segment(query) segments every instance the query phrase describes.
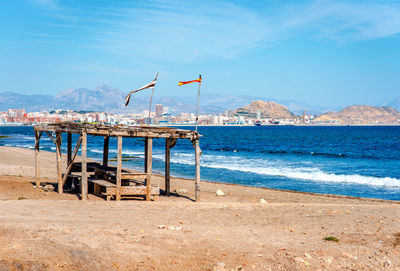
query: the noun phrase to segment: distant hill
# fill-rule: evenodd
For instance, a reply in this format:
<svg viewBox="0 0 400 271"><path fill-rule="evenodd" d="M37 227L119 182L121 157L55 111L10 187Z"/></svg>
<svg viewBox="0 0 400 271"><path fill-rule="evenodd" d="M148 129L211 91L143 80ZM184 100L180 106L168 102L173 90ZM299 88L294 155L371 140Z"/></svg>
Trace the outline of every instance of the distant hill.
<svg viewBox="0 0 400 271"><path fill-rule="evenodd" d="M234 111L234 115L239 116L243 116L249 118L256 118L257 114L257 111L260 111L262 118L285 119L291 119L297 117L285 107L281 105L274 102L267 102L260 100L256 101L252 101L251 104L237 109Z"/></svg>
<svg viewBox="0 0 400 271"><path fill-rule="evenodd" d="M387 123L398 123L398 119L400 118L400 113L396 109L389 107L379 107L364 105L353 105L345 108L337 113L331 112L324 114L316 118L315 121L331 121L336 120L340 123L357 124Z"/></svg>
<svg viewBox="0 0 400 271"><path fill-rule="evenodd" d="M6 92L0 93L0 111L4 111L10 108L25 108L27 112L38 111L49 111L57 109L85 110L90 111L102 111L112 113L127 113L140 112L144 110L148 110L150 95L150 91L143 91L132 96L131 101L128 107L124 107L122 98L127 94L120 90L104 84L101 84L93 89L83 88L71 89L67 89L54 96L50 95L27 95L10 92ZM337 110L337 108L330 108L310 105L303 102L292 100L279 100L262 97L242 96L211 94L203 93L200 98L200 114L216 114L223 113L227 110L234 110L245 105L250 103L255 100L270 100L287 107L293 113L300 115L305 111L309 114L318 115L333 110ZM153 105L160 104L173 108L174 113L189 112L195 112L196 108L196 94L185 96L160 96L156 88L153 100Z"/></svg>

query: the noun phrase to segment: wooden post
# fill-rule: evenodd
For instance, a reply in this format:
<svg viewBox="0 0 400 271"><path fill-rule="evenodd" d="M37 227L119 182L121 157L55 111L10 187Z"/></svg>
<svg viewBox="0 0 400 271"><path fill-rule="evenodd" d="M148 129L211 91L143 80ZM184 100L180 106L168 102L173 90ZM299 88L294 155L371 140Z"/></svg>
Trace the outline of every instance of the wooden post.
<svg viewBox="0 0 400 271"><path fill-rule="evenodd" d="M64 174L63 181L62 180L63 185L65 184L69 174L70 174L71 171L77 154L82 141L82 135L80 135L75 146L71 159L71 161L67 167Z"/></svg>
<svg viewBox="0 0 400 271"><path fill-rule="evenodd" d="M200 158L201 152L199 144L199 140L197 139L195 143L195 163L196 167L195 182L195 201L200 201Z"/></svg>
<svg viewBox="0 0 400 271"><path fill-rule="evenodd" d="M71 162L72 158L72 134L70 133L68 133L67 142L67 164L68 166Z"/></svg>
<svg viewBox="0 0 400 271"><path fill-rule="evenodd" d="M40 183L40 172L39 153L40 149L39 148L40 144L40 140L41 132L40 135L38 131L35 131L35 176L36 188L39 188L41 184Z"/></svg>
<svg viewBox="0 0 400 271"><path fill-rule="evenodd" d="M145 152L145 158L146 156L145 165L145 172L147 173L146 188L146 201L150 201L151 199L151 188L152 166L152 138L148 137L146 137L145 140L145 147L146 145Z"/></svg>
<svg viewBox="0 0 400 271"><path fill-rule="evenodd" d="M61 144L62 144L61 133L62 132L56 132L56 139L55 141L56 145L56 149L57 167L57 176L58 188L58 192L59 194L63 194L62 169Z"/></svg>
<svg viewBox="0 0 400 271"><path fill-rule="evenodd" d="M108 162L109 148L109 136L105 136L104 139L103 157L103 166L108 166Z"/></svg>
<svg viewBox="0 0 400 271"><path fill-rule="evenodd" d="M118 202L121 198L121 179L122 161L122 136L118 136L118 142L117 161L117 169L116 182L117 186L116 193L116 199Z"/></svg>
<svg viewBox="0 0 400 271"><path fill-rule="evenodd" d="M88 187L87 174L87 136L86 131L82 131L82 140L81 159L82 159L81 166L82 170L81 185L81 190L82 200L86 200L87 198Z"/></svg>
<svg viewBox="0 0 400 271"><path fill-rule="evenodd" d="M166 139L165 150L165 191L166 195L170 196L170 153L171 139L169 138Z"/></svg>
<svg viewBox="0 0 400 271"><path fill-rule="evenodd" d="M148 152L148 138L145 138L145 150L144 157L145 155L144 160L144 172L147 172L147 168Z"/></svg>

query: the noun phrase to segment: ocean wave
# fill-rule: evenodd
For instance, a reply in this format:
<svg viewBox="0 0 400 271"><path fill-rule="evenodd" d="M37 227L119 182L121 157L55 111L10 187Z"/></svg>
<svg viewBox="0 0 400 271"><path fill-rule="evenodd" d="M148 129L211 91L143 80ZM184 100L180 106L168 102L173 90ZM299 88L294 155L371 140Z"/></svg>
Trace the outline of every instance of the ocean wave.
<svg viewBox="0 0 400 271"><path fill-rule="evenodd" d="M209 155L201 155L201 166L206 168L221 169L235 171L252 173L266 176L287 177L285 178L307 180L315 182L324 182L339 183L356 184L387 187L396 188L400 188L400 179L389 177L381 177L352 174L347 175L330 173L325 172L306 163L299 164L289 163L285 163L281 161L277 161L261 159L250 159L237 156ZM186 153L181 153L179 154L172 155L171 160L172 163L194 166L194 154ZM154 158L164 160L164 156L160 155L156 155Z"/></svg>
<svg viewBox="0 0 400 271"><path fill-rule="evenodd" d="M339 158L348 157L349 155L342 153L319 152L315 151L311 151L289 150L291 151L285 150L262 149L253 148L239 147L223 147L219 148L204 148L204 151L208 151L229 152L240 152L259 153L277 155L287 155L285 154L303 156L301 155L308 156L322 156L326 157ZM376 158L374 157L368 157L364 156L361 158Z"/></svg>
<svg viewBox="0 0 400 271"><path fill-rule="evenodd" d="M384 177L366 176L355 174L350 175L346 175L327 173L315 168L310 168L306 170L303 168L268 167L262 168L256 167L252 167L240 165L231 165L209 164L203 166L218 169L225 169L238 171L255 173L260 175L275 176L285 177L293 179L297 179L308 180L316 182L321 182L344 183L391 187L396 188L400 188L400 179L393 178L389 177Z"/></svg>

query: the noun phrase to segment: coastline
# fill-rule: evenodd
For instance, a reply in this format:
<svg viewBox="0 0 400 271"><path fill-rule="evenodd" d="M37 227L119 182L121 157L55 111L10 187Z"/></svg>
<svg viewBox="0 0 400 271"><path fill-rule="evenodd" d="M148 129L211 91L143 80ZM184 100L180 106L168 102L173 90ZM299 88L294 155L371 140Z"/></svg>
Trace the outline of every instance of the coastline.
<svg viewBox="0 0 400 271"><path fill-rule="evenodd" d="M345 127L349 126L360 127L364 126L367 127L395 127L400 126L400 123L349 123L327 124L320 123L316 124L272 124L257 126L253 124L231 124L205 125L199 124L198 127L262 127L287 126L310 127L330 127L328 126L337 127ZM164 124L160 125L156 124L151 124L151 126L158 127L194 127L196 124ZM0 123L0 127L11 127L32 126L39 125L39 123L27 124L10 124L4 125Z"/></svg>
<svg viewBox="0 0 400 271"><path fill-rule="evenodd" d="M186 193L173 193L171 197L160 196L157 201L127 200L108 202L91 194L88 201L82 202L73 194L60 195L55 192L47 192L33 188L33 150L0 146L0 240L4 245L0 250L0 267L7 270L21 264L27 270L233 270L336 270L340 269L397 270L400 266L400 233L399 229L400 203L391 201L268 189L231 184L201 182L201 202L194 202L194 184L192 180L171 178L171 190L184 189ZM56 181L55 154L42 151L41 160L43 181L50 184ZM153 181L163 187L162 176L155 176ZM227 196L219 197L214 193L220 188ZM340 242L324 241L328 236L338 238ZM227 269L215 269L223 265Z"/></svg>

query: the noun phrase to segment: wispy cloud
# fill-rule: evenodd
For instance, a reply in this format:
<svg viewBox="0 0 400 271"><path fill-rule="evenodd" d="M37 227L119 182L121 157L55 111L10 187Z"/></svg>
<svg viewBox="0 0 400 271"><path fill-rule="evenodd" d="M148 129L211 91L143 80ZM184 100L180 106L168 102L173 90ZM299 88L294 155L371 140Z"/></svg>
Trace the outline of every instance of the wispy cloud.
<svg viewBox="0 0 400 271"><path fill-rule="evenodd" d="M342 42L348 42L381 38L392 36L400 33L400 3L392 1L324 1L315 1L306 6L300 6L294 11L292 10L283 14L283 23L287 31L299 29L305 31L309 31L316 36L322 38L338 40Z"/></svg>
<svg viewBox="0 0 400 271"><path fill-rule="evenodd" d="M297 36L304 36L326 40L332 40L342 43L375 39L393 36L400 33L400 3L396 1L327 1L323 0L299 2L291 2L271 7L271 1L251 6L228 1L203 1L195 3L170 0L166 1L153 1L109 8L103 6L83 9L70 7L65 9L55 0L34 0L43 5L58 7L58 10L54 10L48 15L60 19L51 23L53 27L68 28L78 31L83 45L112 54L124 55L134 60L152 60L183 63L201 59L224 58L233 58L249 50Z"/></svg>
<svg viewBox="0 0 400 271"><path fill-rule="evenodd" d="M205 2L189 5L183 5L172 2L168 5L157 3L150 7L143 7L136 9L119 10L118 20L112 21L97 37L98 44L110 51L115 51L140 58L144 57L167 61L186 62L206 57L230 58L262 42L266 33L264 22L257 14L247 9L230 3L220 2L209 3Z"/></svg>

